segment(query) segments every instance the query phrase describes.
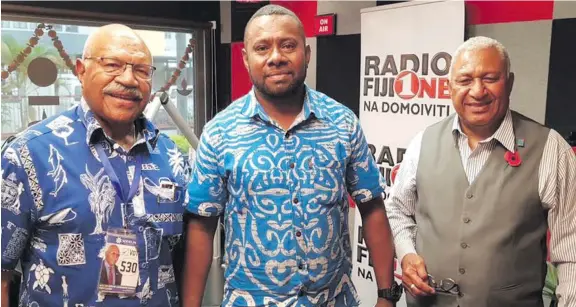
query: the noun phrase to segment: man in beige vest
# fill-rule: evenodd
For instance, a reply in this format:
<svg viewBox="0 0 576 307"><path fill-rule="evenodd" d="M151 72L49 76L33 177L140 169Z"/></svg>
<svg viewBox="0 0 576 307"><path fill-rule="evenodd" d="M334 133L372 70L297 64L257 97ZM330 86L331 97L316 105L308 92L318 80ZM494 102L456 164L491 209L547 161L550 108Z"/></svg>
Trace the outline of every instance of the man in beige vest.
<svg viewBox="0 0 576 307"><path fill-rule="evenodd" d="M408 306L489 307L543 307L542 291L546 274L546 230L551 230L551 260L558 268L559 283L557 293L560 307L576 306L576 157L567 142L555 131L545 127L509 109L509 99L514 79L507 51L498 41L484 37L474 37L464 43L454 54L450 74L450 92L456 114L429 127L415 137L408 148L386 204L395 242L397 256L401 261L403 283L408 291L407 300Z"/></svg>

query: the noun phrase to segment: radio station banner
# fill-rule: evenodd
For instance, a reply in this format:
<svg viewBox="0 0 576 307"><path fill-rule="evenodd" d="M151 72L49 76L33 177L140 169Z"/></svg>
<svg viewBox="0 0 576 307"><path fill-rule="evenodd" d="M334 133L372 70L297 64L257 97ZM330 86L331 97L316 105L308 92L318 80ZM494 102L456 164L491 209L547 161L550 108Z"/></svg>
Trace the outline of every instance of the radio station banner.
<svg viewBox="0 0 576 307"><path fill-rule="evenodd" d="M392 167L402 162L403 156L410 141L417 133L432 124L445 118L454 112L449 95L448 78L452 52L464 41L465 21L464 1L418 1L364 9L361 13L361 62L360 120L372 153L387 184L385 197L388 197ZM354 264L353 281L359 293L362 307L373 307L377 300L377 287L371 260L362 233L362 220L356 209L354 238L353 259ZM397 283L402 281L398 278L401 274L400 264L398 260L396 264ZM404 296L396 306L406 306Z"/></svg>

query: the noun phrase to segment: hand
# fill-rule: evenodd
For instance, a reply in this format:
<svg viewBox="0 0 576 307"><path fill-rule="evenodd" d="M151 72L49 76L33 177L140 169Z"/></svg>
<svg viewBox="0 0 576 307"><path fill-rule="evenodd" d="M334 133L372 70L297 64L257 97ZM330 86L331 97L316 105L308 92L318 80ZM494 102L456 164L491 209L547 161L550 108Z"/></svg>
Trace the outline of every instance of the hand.
<svg viewBox="0 0 576 307"><path fill-rule="evenodd" d="M424 259L418 255L413 253L409 253L403 257L401 262L402 274L402 281L405 288L415 297L420 296L424 296L431 295L435 293L434 289L428 285L428 274L425 266Z"/></svg>
<svg viewBox="0 0 576 307"><path fill-rule="evenodd" d="M395 307L395 303L394 303L383 298L378 298L377 302L375 306L376 307Z"/></svg>

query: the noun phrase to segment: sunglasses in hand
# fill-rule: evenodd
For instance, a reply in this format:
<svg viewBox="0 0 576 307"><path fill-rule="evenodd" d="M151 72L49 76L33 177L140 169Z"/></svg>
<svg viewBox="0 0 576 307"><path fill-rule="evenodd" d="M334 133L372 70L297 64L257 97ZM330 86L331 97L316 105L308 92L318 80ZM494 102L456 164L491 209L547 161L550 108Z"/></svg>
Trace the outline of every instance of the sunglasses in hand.
<svg viewBox="0 0 576 307"><path fill-rule="evenodd" d="M443 279L438 282L436 280L432 275L428 274L428 284L438 292L461 296L461 293L458 284L452 279L451 278L447 278Z"/></svg>

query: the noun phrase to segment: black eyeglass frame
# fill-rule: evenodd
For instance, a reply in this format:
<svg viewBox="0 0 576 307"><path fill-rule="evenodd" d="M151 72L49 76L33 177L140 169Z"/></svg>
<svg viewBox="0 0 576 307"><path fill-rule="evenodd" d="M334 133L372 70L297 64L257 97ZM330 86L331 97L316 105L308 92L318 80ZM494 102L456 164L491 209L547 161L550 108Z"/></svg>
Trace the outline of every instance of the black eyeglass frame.
<svg viewBox="0 0 576 307"><path fill-rule="evenodd" d="M451 278L445 278L440 280L440 283L437 283L435 278L432 275L428 274L428 282L429 286L433 287L437 292L440 292L454 295L461 296L460 288L458 284Z"/></svg>

